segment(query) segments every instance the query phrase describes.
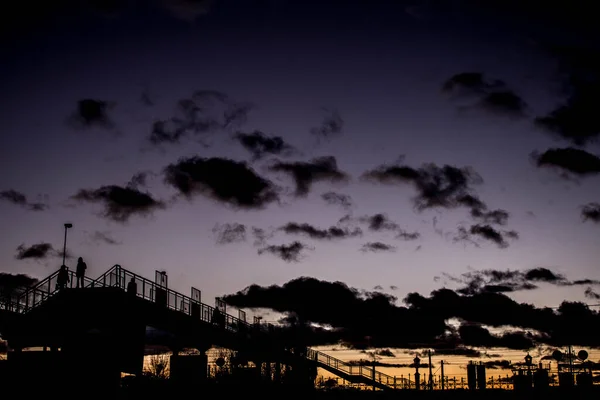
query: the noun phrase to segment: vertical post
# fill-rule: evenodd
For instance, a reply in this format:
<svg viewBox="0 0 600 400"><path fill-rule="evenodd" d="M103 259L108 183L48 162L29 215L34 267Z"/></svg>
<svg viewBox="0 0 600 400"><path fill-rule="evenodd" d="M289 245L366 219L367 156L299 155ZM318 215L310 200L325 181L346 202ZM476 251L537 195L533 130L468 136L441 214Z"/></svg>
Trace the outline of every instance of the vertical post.
<svg viewBox="0 0 600 400"><path fill-rule="evenodd" d="M433 382L432 365L431 354L431 350L428 350L428 354L429 372L429 390L433 390Z"/></svg>
<svg viewBox="0 0 600 400"><path fill-rule="evenodd" d="M375 385L376 380L375 375L375 371L376 363L375 359L373 359L372 366L372 389L374 392L376 388Z"/></svg>
<svg viewBox="0 0 600 400"><path fill-rule="evenodd" d="M443 390L445 389L444 384L444 362L445 361L441 360L441 390Z"/></svg>

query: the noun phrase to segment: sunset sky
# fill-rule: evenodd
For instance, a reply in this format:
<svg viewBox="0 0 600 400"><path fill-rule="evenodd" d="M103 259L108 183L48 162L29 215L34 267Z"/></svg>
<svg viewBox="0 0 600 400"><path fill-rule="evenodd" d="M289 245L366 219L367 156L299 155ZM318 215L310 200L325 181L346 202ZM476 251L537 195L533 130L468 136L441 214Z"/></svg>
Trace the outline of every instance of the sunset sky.
<svg viewBox="0 0 600 400"><path fill-rule="evenodd" d="M444 287L457 290L472 284L469 296L489 285L503 285L502 295L538 306L558 307L563 300L600 304L600 204L600 150L596 139L600 132L596 97L600 92L598 26L584 18L590 10L538 9L533 1L476 2L468 1L295 1L291 0L141 1L110 2L122 6L83 6L67 0L35 11L21 6L6 12L2 35L0 134L0 271L42 278L60 267L65 222L74 223L67 236L70 269L80 255L87 263L89 276L96 277L115 264L152 279L156 270L167 270L170 287L188 295L191 285L201 289L203 302L214 305L214 297L237 293L250 285L282 285L301 276L344 283L352 288L395 295L398 307L410 291L428 298L430 291ZM314 295L331 314L340 311L316 291L297 290L298 302ZM268 300L239 299L240 304L268 305ZM493 271L513 271L509 278L494 279Z"/></svg>

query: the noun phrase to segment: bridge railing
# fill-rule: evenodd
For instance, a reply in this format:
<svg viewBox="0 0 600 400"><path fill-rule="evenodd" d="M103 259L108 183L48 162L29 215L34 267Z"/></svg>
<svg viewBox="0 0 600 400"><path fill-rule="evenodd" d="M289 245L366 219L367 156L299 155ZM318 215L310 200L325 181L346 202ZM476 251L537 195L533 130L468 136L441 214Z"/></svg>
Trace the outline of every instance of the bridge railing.
<svg viewBox="0 0 600 400"><path fill-rule="evenodd" d="M308 349L307 356L309 359L323 364L348 375L362 376L370 380L374 380L378 383L393 387L395 382L395 377L386 374L375 370L374 376L372 367L360 365L353 365L349 363L331 356L325 353L312 349Z"/></svg>
<svg viewBox="0 0 600 400"><path fill-rule="evenodd" d="M36 307L58 292L61 288L58 283L59 270L55 272L36 284L28 288L18 295L11 304L11 311L22 313L26 312ZM77 282L75 273L67 268L67 282L64 282L63 288L77 288ZM83 281L84 287L90 283L93 280L84 276Z"/></svg>
<svg viewBox="0 0 600 400"><path fill-rule="evenodd" d="M117 287L145 300L153 302L164 306L172 310L178 311L207 323L218 325L229 331L236 332L248 332L253 327L249 323L231 315L217 310L216 308L195 300L190 297L160 285L155 282L123 268L119 265L115 265L100 277L90 282L87 287ZM136 284L130 286L130 281Z"/></svg>

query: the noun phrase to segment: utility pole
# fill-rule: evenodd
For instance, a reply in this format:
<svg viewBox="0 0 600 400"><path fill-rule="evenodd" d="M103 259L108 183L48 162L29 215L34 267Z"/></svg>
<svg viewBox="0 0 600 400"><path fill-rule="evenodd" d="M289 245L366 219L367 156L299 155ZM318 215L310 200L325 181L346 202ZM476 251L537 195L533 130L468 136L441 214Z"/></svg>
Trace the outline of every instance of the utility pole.
<svg viewBox="0 0 600 400"><path fill-rule="evenodd" d="M443 390L445 389L445 385L444 380L445 379L444 374L444 362L445 361L441 360L441 390Z"/></svg>
<svg viewBox="0 0 600 400"><path fill-rule="evenodd" d="M429 370L429 390L433 390L433 380L432 367L431 354L431 350L428 350L428 354Z"/></svg>

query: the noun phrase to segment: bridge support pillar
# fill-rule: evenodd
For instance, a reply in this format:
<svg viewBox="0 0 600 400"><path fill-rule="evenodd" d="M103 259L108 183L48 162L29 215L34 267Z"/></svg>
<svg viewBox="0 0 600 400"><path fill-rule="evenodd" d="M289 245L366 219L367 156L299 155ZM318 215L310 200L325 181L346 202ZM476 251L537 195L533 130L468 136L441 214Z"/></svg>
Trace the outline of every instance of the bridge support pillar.
<svg viewBox="0 0 600 400"><path fill-rule="evenodd" d="M205 384L207 382L208 372L208 356L205 354L209 347L201 347L196 349L201 353L199 354L182 355L178 349L173 350L173 354L170 358L170 378L173 383L178 386L193 386Z"/></svg>
<svg viewBox="0 0 600 400"><path fill-rule="evenodd" d="M274 377L274 382L278 384L281 383L281 365L279 361L275 362Z"/></svg>

